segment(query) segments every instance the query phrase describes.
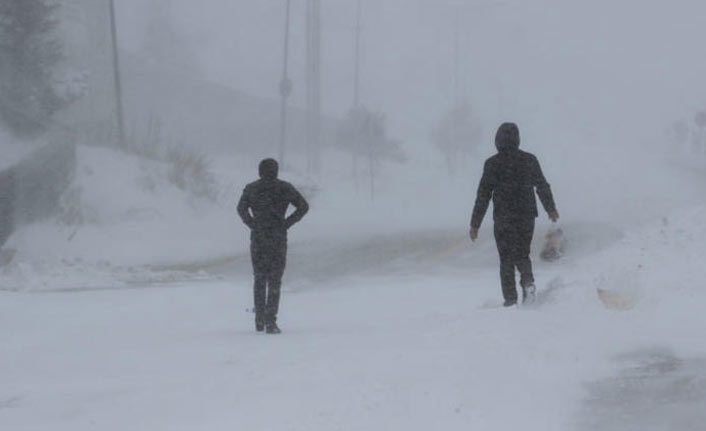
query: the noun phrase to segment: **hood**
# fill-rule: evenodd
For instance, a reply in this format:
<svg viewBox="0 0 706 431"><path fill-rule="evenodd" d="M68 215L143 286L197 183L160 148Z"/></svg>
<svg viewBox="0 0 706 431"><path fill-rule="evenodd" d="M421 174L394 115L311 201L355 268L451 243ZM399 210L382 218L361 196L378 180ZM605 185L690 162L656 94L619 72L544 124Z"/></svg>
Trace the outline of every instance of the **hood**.
<svg viewBox="0 0 706 431"><path fill-rule="evenodd" d="M259 165L259 174L260 178L272 180L277 179L278 175L278 164L276 160L269 158L261 161Z"/></svg>
<svg viewBox="0 0 706 431"><path fill-rule="evenodd" d="M495 139L495 144L498 152L503 152L517 150L520 144L520 138L518 126L514 123L508 123L504 123L498 128Z"/></svg>

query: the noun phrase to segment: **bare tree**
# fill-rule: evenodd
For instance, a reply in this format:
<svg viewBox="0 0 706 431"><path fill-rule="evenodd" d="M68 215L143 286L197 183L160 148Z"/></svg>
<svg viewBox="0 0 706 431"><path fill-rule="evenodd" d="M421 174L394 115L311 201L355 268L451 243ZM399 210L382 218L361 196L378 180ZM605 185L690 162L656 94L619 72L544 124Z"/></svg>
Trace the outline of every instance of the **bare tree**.
<svg viewBox="0 0 706 431"><path fill-rule="evenodd" d="M384 113L371 111L362 105L350 110L346 118L341 125L338 132L338 144L352 155L355 176L357 182L357 168L359 158L367 160L370 185L371 198L374 199L376 179L379 162L384 159L398 161L404 161L404 155L401 149L401 141L390 139L387 135L386 119Z"/></svg>
<svg viewBox="0 0 706 431"><path fill-rule="evenodd" d="M694 121L697 127L696 137L695 141L696 151L699 152L706 150L706 111L700 111L695 114Z"/></svg>
<svg viewBox="0 0 706 431"><path fill-rule="evenodd" d="M463 103L448 111L441 119L439 124L432 134L432 139L436 145L444 155L446 160L449 174L453 177L457 170L459 161L462 161L476 149L482 136L482 127L473 114L471 107L469 103Z"/></svg>
<svg viewBox="0 0 706 431"><path fill-rule="evenodd" d="M673 144L675 144L680 151L685 151L688 144L689 136L690 129L688 124L684 121L680 120L673 123L671 128L669 130L669 137Z"/></svg>

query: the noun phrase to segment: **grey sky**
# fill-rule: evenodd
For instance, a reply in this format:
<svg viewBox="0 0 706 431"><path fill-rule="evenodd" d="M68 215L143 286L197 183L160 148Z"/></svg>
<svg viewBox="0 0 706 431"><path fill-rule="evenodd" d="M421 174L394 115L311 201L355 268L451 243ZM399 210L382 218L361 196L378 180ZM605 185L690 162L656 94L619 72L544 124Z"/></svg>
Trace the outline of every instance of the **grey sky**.
<svg viewBox="0 0 706 431"><path fill-rule="evenodd" d="M508 0L504 1L364 0L364 13L362 101L371 107L387 111L392 125L403 134L413 137L426 132L453 100L454 22L459 21L461 88L487 122L511 118L526 124L540 136L560 123L591 138L625 133L634 137L638 128L652 133L682 115L689 115L706 101L706 59L703 55L705 3L695 0L655 1ZM168 2L178 25L196 49L204 72L209 78L261 96L275 98L281 67L284 0L173 0ZM355 0L324 0L324 110L334 114L343 113L352 100L353 25ZM121 43L129 50L138 50L144 26L144 0L117 0L122 29ZM295 82L294 103L303 103L304 0L293 0L292 76Z"/></svg>

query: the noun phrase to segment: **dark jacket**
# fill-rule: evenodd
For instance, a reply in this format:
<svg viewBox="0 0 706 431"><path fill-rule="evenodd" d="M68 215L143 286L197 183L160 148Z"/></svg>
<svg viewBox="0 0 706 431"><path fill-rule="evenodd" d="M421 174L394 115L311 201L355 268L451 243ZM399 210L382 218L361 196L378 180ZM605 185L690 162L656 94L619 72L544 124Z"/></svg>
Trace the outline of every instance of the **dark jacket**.
<svg viewBox="0 0 706 431"><path fill-rule="evenodd" d="M501 125L496 136L496 145L498 153L486 160L476 199L471 221L471 228L479 228L492 198L494 210L493 215L495 222L509 222L537 217L538 213L535 195L535 188L544 208L548 213L556 210L550 186L542 173L539 162L535 156L519 149L519 131L516 125L509 123Z"/></svg>
<svg viewBox="0 0 706 431"><path fill-rule="evenodd" d="M252 229L254 235L259 234L273 235L280 234L286 234L286 230L294 224L301 220L308 211L309 207L307 202L301 194L290 183L276 179L276 170L273 174L261 171L261 179L247 185L244 190L237 207L238 213L246 225ZM297 208L289 217L285 218L287 209L290 204Z"/></svg>

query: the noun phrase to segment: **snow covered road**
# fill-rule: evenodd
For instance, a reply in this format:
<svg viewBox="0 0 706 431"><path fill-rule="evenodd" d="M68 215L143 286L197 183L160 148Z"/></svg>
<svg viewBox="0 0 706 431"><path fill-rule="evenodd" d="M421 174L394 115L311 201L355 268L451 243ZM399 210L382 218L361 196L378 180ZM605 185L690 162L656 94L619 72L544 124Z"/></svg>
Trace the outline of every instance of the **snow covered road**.
<svg viewBox="0 0 706 431"><path fill-rule="evenodd" d="M668 349L654 348L627 353L619 358L623 368L618 375L594 382L588 386L590 395L584 404L580 416L581 430L651 431L664 430L698 431L703 429L706 416L706 358L680 358Z"/></svg>
<svg viewBox="0 0 706 431"><path fill-rule="evenodd" d="M286 295L281 319L286 333L282 338L254 334L250 315L242 311L249 300L249 288L230 284L135 291L88 292L67 294L21 295L3 294L3 382L0 399L12 401L0 413L0 423L4 429L241 429L425 429L443 424L457 429L472 423L485 426L506 421L504 408L509 402L533 416L539 415L545 425L559 424L556 414L544 415L542 406L550 400L533 398L535 391L547 391L553 406L574 389L542 358L554 356L565 357L560 346L532 346L542 334L539 329L516 331L530 312L504 316L497 310L478 310L481 299L464 285L439 285L430 280L423 282L335 290Z"/></svg>

